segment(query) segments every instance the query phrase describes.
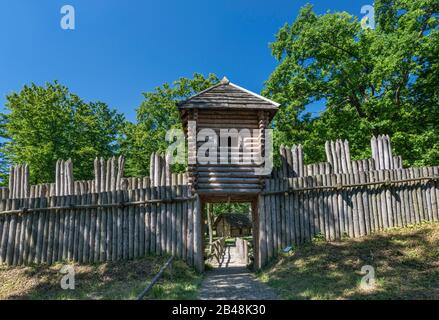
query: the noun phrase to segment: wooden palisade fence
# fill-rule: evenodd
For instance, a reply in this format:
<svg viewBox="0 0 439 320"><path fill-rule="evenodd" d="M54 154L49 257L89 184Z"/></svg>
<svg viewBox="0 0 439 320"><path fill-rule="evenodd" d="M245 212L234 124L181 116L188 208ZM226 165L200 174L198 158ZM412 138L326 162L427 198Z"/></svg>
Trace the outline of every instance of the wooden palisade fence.
<svg viewBox="0 0 439 320"><path fill-rule="evenodd" d="M72 161L57 161L56 168L55 183L29 186L29 168L24 165L15 166L11 170L9 188L0 189L0 263L11 265L19 265L33 263L44 263L51 264L57 261L66 260L84 263L131 259L152 253L161 254L169 254L183 259L200 270L202 269L200 224L200 208L198 196L193 194L187 186L186 174L172 174L163 156L152 154L151 177L133 178L123 178L124 158L96 159L94 165L95 179L88 181L74 181Z"/></svg>
<svg viewBox="0 0 439 320"><path fill-rule="evenodd" d="M371 140L373 158L351 162L348 141L326 142L326 150L328 162L298 167L304 161L293 161L304 156L301 152L298 156L288 156L287 152L301 150L301 147L281 148L282 166L273 176L265 181L265 190L259 195L259 257L258 266L262 266L277 254L279 250L288 246L300 244L321 233L328 241L341 239L344 235L351 237L358 237L391 227L400 227L425 221L439 221L439 167L409 168L402 168L401 158L392 156L389 136L380 136Z"/></svg>
<svg viewBox="0 0 439 320"><path fill-rule="evenodd" d="M201 204L196 190L190 190L187 174L173 174L164 156L154 153L151 157L150 177L124 178L124 158L96 159L94 163L94 180L75 181L73 177L73 163L69 160L56 162L55 183L30 185L28 165L17 165L10 169L9 187L0 189L0 263L19 265L34 263L52 263L65 260L83 263L131 259L148 254L170 254L186 261L199 270L203 269ZM258 231L257 242L253 248L256 257L255 266L259 268L276 256L278 251L288 246L300 244L320 234L330 241L339 239L344 236L357 237L388 228L420 223L424 221L439 221L439 167L403 168L401 158L392 155L389 136L380 136L371 140L372 159L351 160L348 141L326 142L327 161L317 164L304 165L302 146L280 147L282 165L266 178L258 199L258 213L254 230Z"/></svg>

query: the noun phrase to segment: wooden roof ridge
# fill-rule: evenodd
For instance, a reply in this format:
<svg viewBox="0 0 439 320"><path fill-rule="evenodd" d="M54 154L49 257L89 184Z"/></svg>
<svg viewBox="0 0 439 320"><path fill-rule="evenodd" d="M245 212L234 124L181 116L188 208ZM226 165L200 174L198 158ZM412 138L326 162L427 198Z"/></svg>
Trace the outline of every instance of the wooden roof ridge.
<svg viewBox="0 0 439 320"><path fill-rule="evenodd" d="M277 108L281 105L280 104L272 100L262 96L256 93L246 89L231 82L226 78L228 77L224 77L221 81L214 85L193 95L188 98L177 103L178 107L182 109L183 109L185 104L189 104L192 100L201 96L207 93L212 90L221 86L229 86L233 88L243 92L263 101L266 103L270 104Z"/></svg>
<svg viewBox="0 0 439 320"><path fill-rule="evenodd" d="M251 227L252 223L250 218L248 214L244 213L222 213L218 215L213 224L215 228L219 222L222 218L226 220L226 222L235 227Z"/></svg>

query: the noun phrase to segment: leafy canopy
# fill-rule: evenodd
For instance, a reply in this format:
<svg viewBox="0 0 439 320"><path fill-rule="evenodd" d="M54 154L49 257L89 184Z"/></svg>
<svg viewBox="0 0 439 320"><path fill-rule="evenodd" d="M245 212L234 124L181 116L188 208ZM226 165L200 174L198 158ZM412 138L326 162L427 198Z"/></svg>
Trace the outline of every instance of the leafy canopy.
<svg viewBox="0 0 439 320"><path fill-rule="evenodd" d="M438 56L439 31L438 26L439 1L435 0L375 0L376 30L362 29L359 20L345 12L339 12L317 15L310 5L303 7L293 24L286 24L278 31L275 41L271 44L272 54L280 62L267 81L263 93L283 105L274 122L276 144L303 143L308 162L324 160L323 144L325 140L342 138L350 140L354 157L367 157L370 137L379 133L391 135L396 152L404 157L406 164L439 164L439 143ZM319 99L326 102L326 109L320 116L313 118L304 108Z"/></svg>
<svg viewBox="0 0 439 320"><path fill-rule="evenodd" d="M103 102L94 102L86 103L61 84L55 82L40 86L33 84L26 86L19 92L7 95L6 112L0 114L1 118L2 137L6 139L1 148L3 159L10 163L29 163L32 183L52 182L55 174L55 164L58 159L66 159L71 158L74 164L74 174L76 180L92 178L93 169L93 159L98 156L109 157L118 152L118 146L115 141L125 120L123 116L112 110Z"/></svg>

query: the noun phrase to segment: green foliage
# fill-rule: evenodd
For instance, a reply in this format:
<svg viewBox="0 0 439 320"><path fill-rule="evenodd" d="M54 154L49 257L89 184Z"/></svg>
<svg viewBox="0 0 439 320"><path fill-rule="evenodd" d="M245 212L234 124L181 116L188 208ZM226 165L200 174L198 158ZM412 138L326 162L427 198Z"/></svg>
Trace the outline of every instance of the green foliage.
<svg viewBox="0 0 439 320"><path fill-rule="evenodd" d="M55 170L55 162L59 159L66 159L71 158L74 164L74 174L76 180L92 178L93 168L93 159L98 156L109 157L118 152L118 145L114 142L124 122L123 116L110 109L105 103L99 102L86 103L59 83L55 82L40 86L33 84L24 87L20 92L7 95L6 112L1 114L1 121L2 137L7 140L2 146L3 161L10 163L29 163L32 183L52 182L54 178Z"/></svg>
<svg viewBox="0 0 439 320"><path fill-rule="evenodd" d="M403 157L405 164L426 165L439 164L439 106L438 87L439 83L438 46L439 34L438 25L439 3L435 0L379 0L375 2L376 30L362 29L358 20L346 12L316 15L310 5L303 7L294 23L283 26L276 35L276 41L271 44L272 53L279 63L267 82L263 93L283 105L274 120L275 132L275 148L281 144L302 143L307 157L306 162L324 161L324 140L343 138L350 141L354 159L368 156L370 136L378 134L388 134L392 137L395 152ZM313 118L305 112L305 105L324 99L327 108L319 117Z"/></svg>
<svg viewBox="0 0 439 320"><path fill-rule="evenodd" d="M217 216L223 213L237 213L248 214L250 211L250 207L251 207L249 203L215 203L214 205L213 203L213 208L212 212L214 216Z"/></svg>
<svg viewBox="0 0 439 320"><path fill-rule="evenodd" d="M149 174L149 160L152 152L165 152L168 145L165 139L167 130L174 128L181 128L181 122L177 106L177 102L185 99L217 83L220 80L213 74L209 74L207 78L200 74L195 73L192 79L182 78L174 82L172 86L166 83L156 89L152 92L143 93L144 99L137 111L137 124L129 124L124 131L124 138L121 142L121 148L122 152L126 157L126 171L128 176L137 176Z"/></svg>

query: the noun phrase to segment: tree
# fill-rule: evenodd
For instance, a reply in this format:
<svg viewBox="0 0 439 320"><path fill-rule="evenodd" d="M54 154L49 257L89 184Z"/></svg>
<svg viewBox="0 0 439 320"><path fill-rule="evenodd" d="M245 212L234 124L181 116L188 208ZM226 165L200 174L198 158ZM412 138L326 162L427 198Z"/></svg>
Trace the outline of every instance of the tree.
<svg viewBox="0 0 439 320"><path fill-rule="evenodd" d="M7 95L6 112L1 114L1 123L2 135L6 140L1 149L3 159L10 163L27 163L30 167L31 182L40 183L53 181L55 172L55 162L59 159L66 159L71 158L74 164L74 171L75 179L88 179L92 177L93 169L93 159L98 156L109 157L118 152L117 138L124 121L123 116L110 109L107 105L101 102L94 102L86 103L77 96L69 91L67 87L55 82L40 86L33 84L24 87L20 92Z"/></svg>
<svg viewBox="0 0 439 320"><path fill-rule="evenodd" d="M391 135L396 153L402 155L407 164L439 164L439 142L437 138L439 133L438 65L438 21L439 3L435 0L376 0L375 7L377 25L375 30L363 29L357 19L345 12L340 12L317 15L310 5L303 7L294 23L284 25L276 35L276 41L271 44L272 52L279 64L266 83L263 94L271 97L283 105L274 120L276 145L294 142L303 144L308 161L322 161L324 156L323 147L325 140L341 138L350 140L354 158L367 156L370 137L379 133ZM309 114L303 114L307 105L317 100L326 100L326 109L319 117L311 118Z"/></svg>
<svg viewBox="0 0 439 320"><path fill-rule="evenodd" d="M182 78L174 82L172 86L166 83L156 89L152 92L143 93L145 99L137 110L137 123L127 125L124 131L124 136L121 142L121 148L122 152L126 157L126 173L130 176L149 175L149 160L152 152L165 152L168 145L165 139L167 130L174 128L181 128L181 122L177 107L177 102L185 99L217 83L220 80L213 74L209 74L207 78L200 74L195 73L192 79Z"/></svg>

